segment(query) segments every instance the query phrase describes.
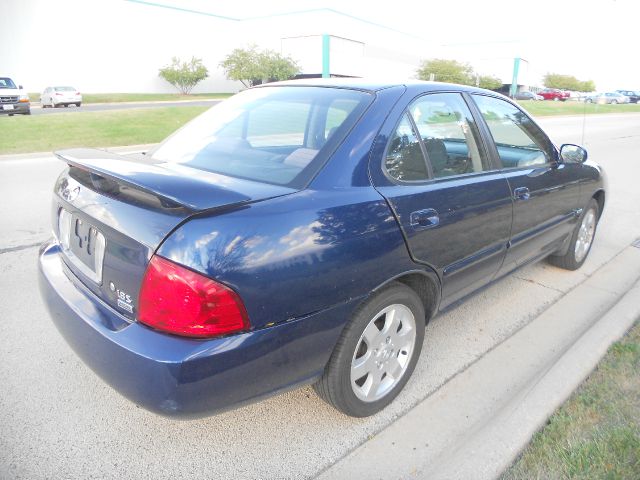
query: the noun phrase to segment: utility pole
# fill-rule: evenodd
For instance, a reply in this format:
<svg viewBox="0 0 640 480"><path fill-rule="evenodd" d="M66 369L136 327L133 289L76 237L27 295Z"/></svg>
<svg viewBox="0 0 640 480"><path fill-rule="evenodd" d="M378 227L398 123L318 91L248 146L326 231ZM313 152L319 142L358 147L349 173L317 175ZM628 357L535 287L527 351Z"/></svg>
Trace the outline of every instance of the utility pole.
<svg viewBox="0 0 640 480"><path fill-rule="evenodd" d="M509 91L509 95L512 99L513 98L517 92L517 88L518 82L517 84L520 63L521 59L520 57L515 57L514 60L513 73L511 86Z"/></svg>
<svg viewBox="0 0 640 480"><path fill-rule="evenodd" d="M330 78L330 35L326 34L322 34L322 78Z"/></svg>

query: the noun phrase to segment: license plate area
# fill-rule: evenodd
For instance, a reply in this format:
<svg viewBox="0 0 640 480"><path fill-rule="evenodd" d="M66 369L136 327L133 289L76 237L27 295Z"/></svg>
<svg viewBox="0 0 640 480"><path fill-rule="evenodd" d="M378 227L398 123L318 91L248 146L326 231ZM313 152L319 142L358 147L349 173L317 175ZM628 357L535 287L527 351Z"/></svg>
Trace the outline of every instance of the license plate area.
<svg viewBox="0 0 640 480"><path fill-rule="evenodd" d="M75 267L83 274L91 280L98 284L102 284L102 274L104 257L106 242L104 235L95 227L85 220L61 208L59 212L59 228L60 242L63 250L66 256Z"/></svg>
<svg viewBox="0 0 640 480"><path fill-rule="evenodd" d="M3 110L14 110L14 105L10 104L8 105L4 105L2 106Z"/></svg>

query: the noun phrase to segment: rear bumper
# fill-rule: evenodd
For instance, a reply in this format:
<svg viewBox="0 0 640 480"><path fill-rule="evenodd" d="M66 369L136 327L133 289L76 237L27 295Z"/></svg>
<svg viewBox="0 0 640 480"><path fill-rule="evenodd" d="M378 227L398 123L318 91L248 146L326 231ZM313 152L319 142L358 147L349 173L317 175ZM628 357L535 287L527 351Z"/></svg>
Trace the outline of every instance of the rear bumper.
<svg viewBox="0 0 640 480"><path fill-rule="evenodd" d="M344 304L304 318L244 334L209 340L187 339L157 332L137 323L130 323L87 290L68 272L61 259L59 247L53 240L41 246L39 258L39 277L40 291L57 328L71 347L91 369L127 398L147 409L166 416L200 417L244 404L313 381L321 374L354 303Z"/></svg>

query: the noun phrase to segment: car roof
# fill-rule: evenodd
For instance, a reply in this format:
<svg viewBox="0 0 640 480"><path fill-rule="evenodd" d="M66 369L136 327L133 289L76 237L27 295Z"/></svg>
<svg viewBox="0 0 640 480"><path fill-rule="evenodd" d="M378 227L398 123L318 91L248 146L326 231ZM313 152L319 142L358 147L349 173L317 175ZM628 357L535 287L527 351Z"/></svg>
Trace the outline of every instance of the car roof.
<svg viewBox="0 0 640 480"><path fill-rule="evenodd" d="M475 92L487 92L487 90L469 86L440 82L434 82L408 79L396 81L388 81L375 79L361 78L313 78L309 79L304 79L276 82L260 85L253 88L262 88L280 86L310 86L321 87L344 88L374 92L398 86L404 86L408 88L412 88L421 89L425 91L434 91L449 90Z"/></svg>

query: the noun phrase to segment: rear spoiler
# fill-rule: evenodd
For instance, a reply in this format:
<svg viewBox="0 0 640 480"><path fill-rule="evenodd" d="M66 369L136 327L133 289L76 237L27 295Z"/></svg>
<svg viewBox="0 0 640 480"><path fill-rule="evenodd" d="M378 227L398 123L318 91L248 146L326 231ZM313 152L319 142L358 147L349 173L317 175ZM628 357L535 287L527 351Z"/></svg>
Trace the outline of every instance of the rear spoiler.
<svg viewBox="0 0 640 480"><path fill-rule="evenodd" d="M180 207L193 212L223 206L230 206L283 195L295 191L287 187L278 186L229 177L177 164L155 163L138 159L129 159L124 156L102 150L78 148L55 152L56 156L71 167L89 173L92 186L107 194L115 192L118 194L123 193L119 187L123 186L152 195L160 200L163 206L173 208Z"/></svg>

